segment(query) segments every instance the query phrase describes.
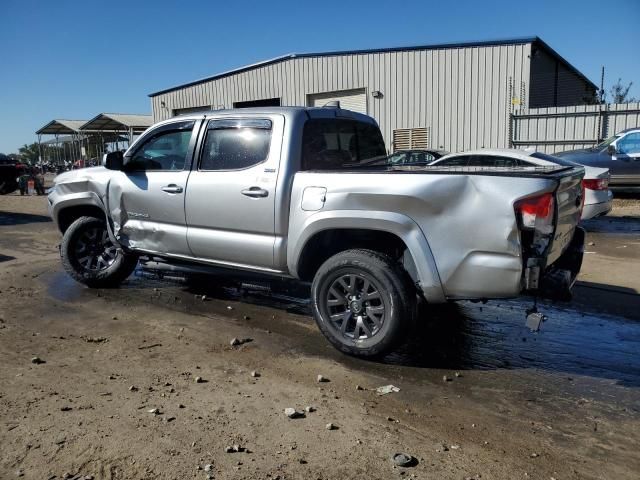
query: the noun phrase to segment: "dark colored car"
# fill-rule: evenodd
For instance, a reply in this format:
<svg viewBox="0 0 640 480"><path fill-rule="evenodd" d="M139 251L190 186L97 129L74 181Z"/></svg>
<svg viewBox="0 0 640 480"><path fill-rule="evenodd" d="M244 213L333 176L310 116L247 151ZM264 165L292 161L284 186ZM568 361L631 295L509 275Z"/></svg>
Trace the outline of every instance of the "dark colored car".
<svg viewBox="0 0 640 480"><path fill-rule="evenodd" d="M442 150L416 149L412 150L399 150L390 155L387 160L387 164L398 165L426 165L448 154L449 152Z"/></svg>
<svg viewBox="0 0 640 480"><path fill-rule="evenodd" d="M3 195L9 194L15 191L18 187L17 177L21 174L20 167L13 159L3 154L0 154L0 194Z"/></svg>
<svg viewBox="0 0 640 480"><path fill-rule="evenodd" d="M624 130L594 147L587 149L576 150L561 152L553 155L587 166L608 168L611 176L609 188L613 190L627 190L640 191L640 127Z"/></svg>

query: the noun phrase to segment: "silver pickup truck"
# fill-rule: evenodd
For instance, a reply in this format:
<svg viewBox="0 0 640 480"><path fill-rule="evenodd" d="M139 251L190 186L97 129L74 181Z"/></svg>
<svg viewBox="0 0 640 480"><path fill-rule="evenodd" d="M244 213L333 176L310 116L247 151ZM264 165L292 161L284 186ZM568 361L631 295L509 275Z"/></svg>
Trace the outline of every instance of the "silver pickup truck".
<svg viewBox="0 0 640 480"><path fill-rule="evenodd" d="M79 170L58 175L48 197L51 215L63 234L60 252L65 270L77 281L98 288L116 286L133 272L139 258L171 264L214 267L310 281L313 310L318 326L333 345L344 352L362 356L382 355L398 345L412 320L418 299L434 304L463 299L481 300L519 296L525 292L566 297L581 266L584 233L577 225L582 210L581 167L460 168L395 165L389 161L380 130L373 118L338 108L274 107L210 112L173 118L150 127L125 153L115 152L105 155L104 166Z"/></svg>

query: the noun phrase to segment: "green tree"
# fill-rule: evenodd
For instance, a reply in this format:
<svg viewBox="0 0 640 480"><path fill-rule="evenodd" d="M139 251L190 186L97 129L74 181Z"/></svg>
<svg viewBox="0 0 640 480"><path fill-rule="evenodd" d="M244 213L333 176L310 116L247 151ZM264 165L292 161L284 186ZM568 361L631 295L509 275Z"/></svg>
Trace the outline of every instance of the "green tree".
<svg viewBox="0 0 640 480"><path fill-rule="evenodd" d="M34 164L38 162L39 158L39 149L37 143L33 143L28 145L26 144L22 147L19 148L19 154L23 162L30 164Z"/></svg>

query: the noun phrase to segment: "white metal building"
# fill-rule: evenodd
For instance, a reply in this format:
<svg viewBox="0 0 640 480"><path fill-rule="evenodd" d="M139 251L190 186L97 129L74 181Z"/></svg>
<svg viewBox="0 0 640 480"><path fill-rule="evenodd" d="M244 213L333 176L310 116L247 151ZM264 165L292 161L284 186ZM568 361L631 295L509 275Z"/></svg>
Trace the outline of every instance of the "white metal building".
<svg viewBox="0 0 640 480"><path fill-rule="evenodd" d="M427 146L455 151L484 147L508 147L510 142L511 114L521 109L585 104L593 102L597 87L537 36L519 39L382 49L287 55L156 92L151 94L153 116L156 121L195 111L256 106L293 105L321 106L332 100L340 100L341 107L371 115L379 122L389 150Z"/></svg>

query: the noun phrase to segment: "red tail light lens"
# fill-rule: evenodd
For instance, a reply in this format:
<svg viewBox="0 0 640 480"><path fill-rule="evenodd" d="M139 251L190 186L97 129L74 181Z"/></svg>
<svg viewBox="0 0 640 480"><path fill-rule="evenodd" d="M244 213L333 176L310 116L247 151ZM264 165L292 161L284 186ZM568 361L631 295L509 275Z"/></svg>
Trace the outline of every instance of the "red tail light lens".
<svg viewBox="0 0 640 480"><path fill-rule="evenodd" d="M582 182L585 189L596 190L607 190L609 182L609 178L601 178L597 179L584 179Z"/></svg>
<svg viewBox="0 0 640 480"><path fill-rule="evenodd" d="M515 203L515 209L520 219L522 227L525 228L544 230L544 227L552 226L555 203L553 194L548 193L538 196L523 199Z"/></svg>

